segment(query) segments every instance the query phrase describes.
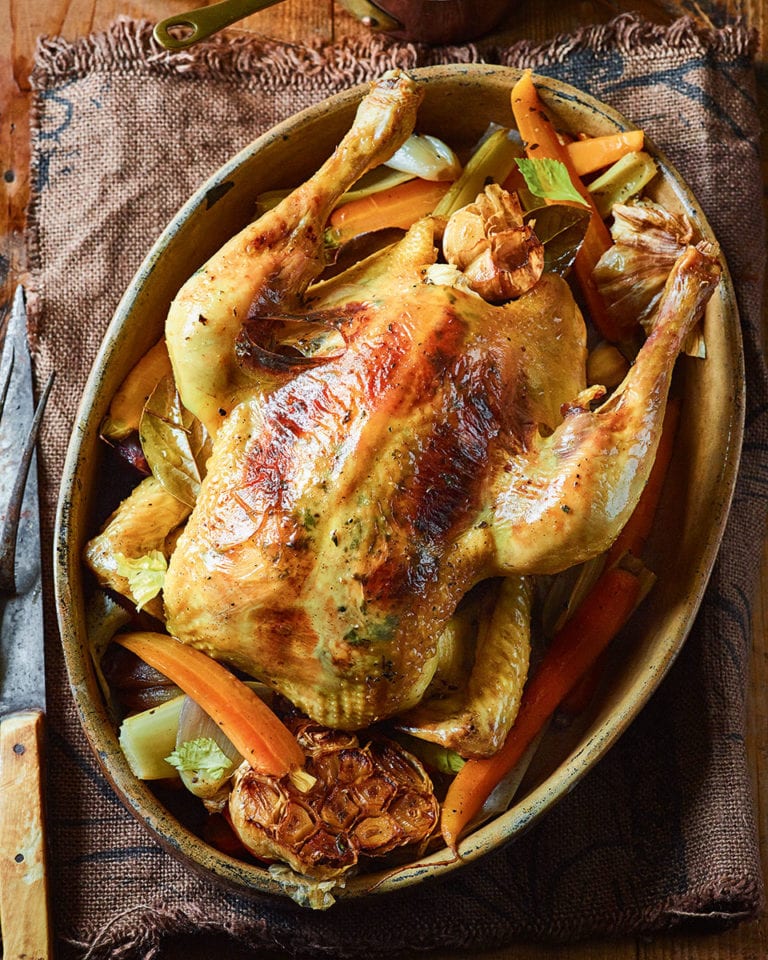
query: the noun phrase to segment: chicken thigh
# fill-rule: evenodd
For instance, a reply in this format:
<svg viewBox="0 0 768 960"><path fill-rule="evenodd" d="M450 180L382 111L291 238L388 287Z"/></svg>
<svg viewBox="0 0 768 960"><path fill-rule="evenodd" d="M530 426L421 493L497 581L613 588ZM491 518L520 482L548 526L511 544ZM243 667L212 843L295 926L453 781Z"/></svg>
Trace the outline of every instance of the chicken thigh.
<svg viewBox="0 0 768 960"><path fill-rule="evenodd" d="M585 386L586 330L566 281L546 272L528 293L498 306L432 272L444 223L424 218L399 242L332 279L309 286L322 270L322 231L333 202L367 168L391 154L412 127L420 94L412 80L402 74L385 77L364 100L351 131L321 170L282 204L233 239L182 288L168 315L167 341L182 401L209 427L214 446L197 503L171 557L163 591L168 629L173 635L269 684L317 722L336 729L357 729L412 708L423 696L436 669L438 638L466 592L486 578L557 572L602 552L615 539L636 503L653 463L675 357L720 277L716 258L690 246L674 267L661 302L657 323L621 387L595 410L601 390ZM279 350L280 335L304 330L316 353L294 359Z"/></svg>

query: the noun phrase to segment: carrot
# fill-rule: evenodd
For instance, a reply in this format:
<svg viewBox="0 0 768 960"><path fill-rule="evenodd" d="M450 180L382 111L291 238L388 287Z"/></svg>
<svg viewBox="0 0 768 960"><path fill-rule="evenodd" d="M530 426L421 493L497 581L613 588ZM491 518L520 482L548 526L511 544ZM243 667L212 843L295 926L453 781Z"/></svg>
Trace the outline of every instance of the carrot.
<svg viewBox="0 0 768 960"><path fill-rule="evenodd" d="M212 813L204 824L202 835L204 840L216 849L230 856L244 858L248 853L247 849L239 838L232 825L226 808L222 813Z"/></svg>
<svg viewBox="0 0 768 960"><path fill-rule="evenodd" d="M594 326L605 339L615 343L625 339L623 332L608 314L605 304L593 277L593 271L599 259L612 244L610 232L599 213L593 199L576 172L566 146L560 142L556 130L546 114L544 105L539 96L532 79L531 70L526 70L513 88L511 95L512 110L528 157L532 159L545 159L558 160L564 164L575 187L590 208L591 218L581 247L574 263L574 272Z"/></svg>
<svg viewBox="0 0 768 960"><path fill-rule="evenodd" d="M382 191L378 191L340 205L331 214L329 224L335 241L340 244L366 232L393 227L407 229L420 218L431 213L450 187L450 182L435 182L416 178Z"/></svg>
<svg viewBox="0 0 768 960"><path fill-rule="evenodd" d="M680 412L680 401L671 396L668 401L654 463L640 498L632 514L606 555L606 565L613 565L627 552L638 558L642 556L654 521L668 469L671 460Z"/></svg>
<svg viewBox="0 0 768 960"><path fill-rule="evenodd" d="M575 684L558 706L558 712L568 718L575 718L584 712L592 701L606 668L607 656L607 651L604 651L596 660L582 677Z"/></svg>
<svg viewBox="0 0 768 960"><path fill-rule="evenodd" d="M556 635L544 656L537 671L525 687L516 721L500 750L492 757L468 760L452 781L443 804L441 820L441 831L447 846L455 852L460 834L480 810L497 783L511 771L563 699L625 624L636 606L641 590L640 578L623 567L615 566L605 571L573 615Z"/></svg>
<svg viewBox="0 0 768 960"><path fill-rule="evenodd" d="M305 761L303 751L293 735L255 692L237 678L225 667L198 650L163 634L148 632L118 634L114 640L173 681L217 723L244 759L257 771L279 777L300 770Z"/></svg>
<svg viewBox="0 0 768 960"><path fill-rule="evenodd" d="M642 130L632 130L607 135L587 138L571 142L566 145L566 150L574 171L580 177L609 166L627 154L643 150L644 136Z"/></svg>
<svg viewBox="0 0 768 960"><path fill-rule="evenodd" d="M516 165L506 178L501 186L509 193L517 193L526 188L526 181L519 167Z"/></svg>

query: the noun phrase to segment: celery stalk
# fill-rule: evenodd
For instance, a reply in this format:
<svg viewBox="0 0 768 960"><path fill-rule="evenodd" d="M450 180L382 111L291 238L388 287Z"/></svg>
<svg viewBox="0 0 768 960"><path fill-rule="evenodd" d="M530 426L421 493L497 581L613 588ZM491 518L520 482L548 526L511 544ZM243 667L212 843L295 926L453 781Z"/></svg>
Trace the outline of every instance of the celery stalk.
<svg viewBox="0 0 768 960"><path fill-rule="evenodd" d="M656 164L649 154L641 151L629 153L616 162L598 178L589 184L588 188L600 214L604 219L610 215L613 205L617 203L625 203L630 198L639 194L656 173Z"/></svg>
<svg viewBox="0 0 768 960"><path fill-rule="evenodd" d="M524 151L516 133L506 128L497 128L480 145L468 161L462 173L449 189L434 211L435 215L450 216L453 212L474 201L488 183L493 182L503 184L515 166L515 159L524 157Z"/></svg>
<svg viewBox="0 0 768 960"><path fill-rule="evenodd" d="M92 595L88 602L86 610L86 630L95 673L103 696L113 717L117 714L110 689L102 671L101 660L115 633L130 621L130 614L106 593L99 590Z"/></svg>
<svg viewBox="0 0 768 960"><path fill-rule="evenodd" d="M178 777L178 772L165 760L176 748L176 738L180 715L185 696L181 695L152 708L126 718L120 726L119 741L133 774L141 780L151 780Z"/></svg>

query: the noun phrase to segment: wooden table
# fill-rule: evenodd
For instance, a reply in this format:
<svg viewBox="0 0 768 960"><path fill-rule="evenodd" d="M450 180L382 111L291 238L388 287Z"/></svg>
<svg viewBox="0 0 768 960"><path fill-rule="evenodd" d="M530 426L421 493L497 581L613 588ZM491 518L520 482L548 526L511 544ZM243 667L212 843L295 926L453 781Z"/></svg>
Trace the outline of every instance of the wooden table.
<svg viewBox="0 0 768 960"><path fill-rule="evenodd" d="M4 302L17 283L25 279L27 261L24 240L25 213L29 192L28 81L37 35L61 35L69 40L107 27L118 14L158 20L202 4L203 0L120 0L0 0L0 157L2 161L3 198L0 207L0 302ZM555 4L534 0L519 0L497 31L498 38L509 43L521 38L543 39L586 23L605 22L623 10L636 11L661 24L686 14L700 20L722 22L723 15L742 17L761 33L758 60L760 114L763 119L763 156L768 186L768 33L768 0L628 0L560 0ZM556 955L563 960L750 960L768 957L768 915L722 934L693 936L673 935L606 943L594 942L556 949ZM753 655L749 707L748 750L754 780L761 834L764 875L768 878L768 625L768 549L762 558L760 586L754 609ZM329 0L287 0L240 23L238 29L256 31L284 40L329 40L342 34L361 35L366 31L339 4ZM554 955L552 948L521 945L513 951L485 954L486 960L500 960L513 955L518 960L536 960Z"/></svg>

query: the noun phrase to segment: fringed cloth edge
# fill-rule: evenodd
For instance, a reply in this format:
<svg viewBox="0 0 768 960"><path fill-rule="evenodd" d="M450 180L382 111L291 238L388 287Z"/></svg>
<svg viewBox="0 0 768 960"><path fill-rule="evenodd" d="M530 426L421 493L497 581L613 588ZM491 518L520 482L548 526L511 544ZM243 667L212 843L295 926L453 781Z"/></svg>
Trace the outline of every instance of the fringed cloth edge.
<svg viewBox="0 0 768 960"><path fill-rule="evenodd" d="M295 956L299 946L281 931L270 931L265 921L254 917L243 930L243 919L234 919L229 925L210 919L199 907L169 908L158 903L139 905L116 916L98 930L91 931L88 941L67 939L68 946L80 952L83 960L110 960L151 958L168 942L208 934L228 937L223 946L244 949L277 949L286 951L289 956ZM685 924L695 930L705 930L708 924L716 924L718 930L754 916L754 902L761 902L760 893L751 880L735 884L731 883L717 889L707 886L690 891L684 897L674 896L659 904L656 910L642 916L629 908L621 917L627 935L645 935L674 930ZM310 944L314 958L333 957L337 960L352 960L359 954L346 951L332 938L326 942L319 934ZM551 943L566 942L594 937L596 930L586 919L578 933L549 928L538 933ZM373 960L386 956L404 957L403 951L392 952L382 944L382 950L371 953ZM455 945L455 949L473 949L473 931L467 930L463 944ZM429 951L429 944L414 944L407 953ZM730 904L731 912L723 912L724 901ZM499 937L499 948L504 946L504 939Z"/></svg>
<svg viewBox="0 0 768 960"><path fill-rule="evenodd" d="M633 14L623 14L605 24L589 26L542 43L524 40L505 47L479 41L461 46L430 47L422 44L406 43L375 34L362 38L344 37L336 41L289 43L256 35L220 34L186 51L173 52L163 49L152 36L153 25L147 21L120 17L106 31L72 41L57 37L39 38L31 81L38 90L53 82L75 79L96 72L153 75L183 74L196 78L239 78L258 83L264 90L297 87L304 89L332 84L350 86L388 69L406 69L448 62L488 62L514 67L536 67L544 62L562 62L574 53L589 46L596 51L610 47L630 54L642 48L648 58L673 48L689 54L707 54L729 59L753 57L758 37L739 19L721 28L705 27L686 16L667 26L652 24Z"/></svg>

